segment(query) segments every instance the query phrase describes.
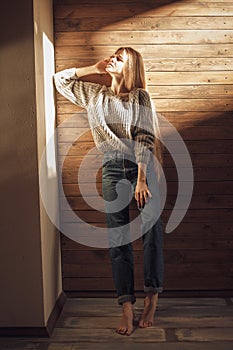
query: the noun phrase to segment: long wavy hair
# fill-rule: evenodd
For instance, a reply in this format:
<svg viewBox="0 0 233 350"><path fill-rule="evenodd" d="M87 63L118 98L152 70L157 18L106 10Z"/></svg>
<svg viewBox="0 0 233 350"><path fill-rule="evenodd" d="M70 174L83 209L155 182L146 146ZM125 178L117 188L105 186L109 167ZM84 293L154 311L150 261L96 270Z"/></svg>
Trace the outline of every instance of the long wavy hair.
<svg viewBox="0 0 233 350"><path fill-rule="evenodd" d="M135 88L142 88L148 91L147 89L145 69L144 62L142 56L139 52L134 49L130 47L121 47L116 50L115 54L119 54L125 51L129 57L125 63L123 70L123 74L124 80L123 82L125 87L129 92ZM155 131L154 154L162 166L163 164L163 151L164 147L161 141L161 133L159 125L159 121L158 119L159 113L155 112L154 108ZM159 169L157 169L158 177L160 175ZM152 100L151 102L154 107Z"/></svg>
<svg viewBox="0 0 233 350"><path fill-rule="evenodd" d="M123 52L124 51L127 53L128 57L127 61L126 61L123 69L124 85L125 87L128 91L129 92L135 88L142 88L146 89L146 84L145 69L143 60L142 56L139 52L134 49L130 47L119 47L115 53L115 54L119 54Z"/></svg>

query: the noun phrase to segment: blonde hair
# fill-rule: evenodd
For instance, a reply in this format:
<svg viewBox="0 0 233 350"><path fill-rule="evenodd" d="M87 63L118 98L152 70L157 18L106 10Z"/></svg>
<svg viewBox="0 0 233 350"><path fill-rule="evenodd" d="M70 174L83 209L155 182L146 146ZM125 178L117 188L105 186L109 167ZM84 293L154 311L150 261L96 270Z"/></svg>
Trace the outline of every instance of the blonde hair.
<svg viewBox="0 0 233 350"><path fill-rule="evenodd" d="M119 47L115 53L115 54L119 54L125 51L128 56L126 63L123 69L124 85L129 92L135 88L142 88L147 90L145 70L144 64L142 56L139 52L134 49L130 47ZM155 137L154 150L154 154L162 166L163 164L163 145L161 141L161 134L159 126L158 117L157 113L155 111L154 115L155 119ZM157 169L158 177L160 177L160 173L158 167Z"/></svg>
<svg viewBox="0 0 233 350"><path fill-rule="evenodd" d="M124 84L125 87L128 91L129 92L135 88L142 88L146 89L146 84L145 71L143 59L141 54L137 51L130 47L120 47L114 54L118 54L124 51L127 53L128 57L123 70Z"/></svg>

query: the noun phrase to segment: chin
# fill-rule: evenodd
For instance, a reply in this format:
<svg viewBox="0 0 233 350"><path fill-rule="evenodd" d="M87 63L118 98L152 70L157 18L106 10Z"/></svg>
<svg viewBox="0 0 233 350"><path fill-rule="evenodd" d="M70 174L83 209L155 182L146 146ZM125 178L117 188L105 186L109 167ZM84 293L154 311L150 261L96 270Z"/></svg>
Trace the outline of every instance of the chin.
<svg viewBox="0 0 233 350"><path fill-rule="evenodd" d="M115 73L110 70L112 69L105 69L107 73L111 75L112 74L113 74Z"/></svg>

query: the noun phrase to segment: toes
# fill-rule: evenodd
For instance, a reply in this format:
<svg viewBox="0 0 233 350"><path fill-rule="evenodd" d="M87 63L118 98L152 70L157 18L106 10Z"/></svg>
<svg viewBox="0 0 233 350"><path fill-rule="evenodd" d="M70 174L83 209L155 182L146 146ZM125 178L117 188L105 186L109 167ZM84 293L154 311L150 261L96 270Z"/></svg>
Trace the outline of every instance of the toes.
<svg viewBox="0 0 233 350"><path fill-rule="evenodd" d="M126 333L128 336L131 335L132 331L133 333L133 328L130 327L130 329L129 327Z"/></svg>
<svg viewBox="0 0 233 350"><path fill-rule="evenodd" d="M119 328L115 331L119 334L120 334L124 335L126 333L127 329L123 328Z"/></svg>
<svg viewBox="0 0 233 350"><path fill-rule="evenodd" d="M145 323L142 321L140 321L139 326L141 328L145 328Z"/></svg>
<svg viewBox="0 0 233 350"><path fill-rule="evenodd" d="M144 328L144 322L145 324L144 318L145 320L145 315L142 314L139 320L139 326L140 328Z"/></svg>
<svg viewBox="0 0 233 350"><path fill-rule="evenodd" d="M142 321L142 319L139 323L139 327L141 328L145 328L153 326L153 322L151 321Z"/></svg>
<svg viewBox="0 0 233 350"><path fill-rule="evenodd" d="M124 335L129 335L127 336L131 335L132 331L132 329L130 328L118 328L117 330L116 328L116 332L119 334Z"/></svg>

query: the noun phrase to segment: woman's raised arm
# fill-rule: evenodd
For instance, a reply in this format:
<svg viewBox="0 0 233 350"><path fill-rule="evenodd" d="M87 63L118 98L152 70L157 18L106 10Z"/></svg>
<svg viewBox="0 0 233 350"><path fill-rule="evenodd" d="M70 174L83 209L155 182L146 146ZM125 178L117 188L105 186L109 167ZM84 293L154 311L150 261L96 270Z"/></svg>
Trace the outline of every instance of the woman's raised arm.
<svg viewBox="0 0 233 350"><path fill-rule="evenodd" d="M99 60L96 64L90 66L78 68L76 68L76 73L77 77L81 77L86 75L97 74L107 74L106 70L105 70L107 65L109 61L109 59Z"/></svg>
<svg viewBox="0 0 233 350"><path fill-rule="evenodd" d="M82 107L86 108L90 100L93 96L99 92L102 87L102 85L94 83L82 81L78 79L86 75L95 74L107 74L106 70L105 70L108 60L101 60L94 65L78 68L70 68L56 73L53 77L55 86L58 92L73 103Z"/></svg>

